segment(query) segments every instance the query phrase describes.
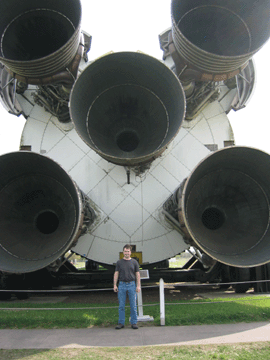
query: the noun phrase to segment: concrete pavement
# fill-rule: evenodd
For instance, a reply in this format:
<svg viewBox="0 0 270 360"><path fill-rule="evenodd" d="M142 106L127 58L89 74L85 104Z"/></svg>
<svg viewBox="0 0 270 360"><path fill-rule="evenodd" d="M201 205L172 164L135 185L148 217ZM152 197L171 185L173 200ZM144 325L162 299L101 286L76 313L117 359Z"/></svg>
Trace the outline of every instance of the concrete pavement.
<svg viewBox="0 0 270 360"><path fill-rule="evenodd" d="M67 329L9 330L0 330L0 349L44 349L67 348L84 348L97 346L104 347L162 345L195 345L218 344L246 343L251 342L270 341L270 322L255 322L253 323L244 323L213 325L175 326L170 327L162 326L155 326L147 327L142 324L138 330L133 330L129 326L119 330L112 328Z"/></svg>

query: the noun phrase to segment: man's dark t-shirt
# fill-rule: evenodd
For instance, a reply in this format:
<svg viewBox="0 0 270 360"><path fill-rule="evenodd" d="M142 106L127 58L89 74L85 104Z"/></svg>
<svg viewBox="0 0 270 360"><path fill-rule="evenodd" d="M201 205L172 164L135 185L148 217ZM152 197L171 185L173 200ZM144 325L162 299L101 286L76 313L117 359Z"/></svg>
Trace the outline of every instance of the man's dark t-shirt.
<svg viewBox="0 0 270 360"><path fill-rule="evenodd" d="M122 259L117 261L115 271L118 271L119 273L119 281L123 281L127 282L134 281L136 280L136 276L135 273L138 272L139 272L139 266L138 262L134 259L131 258L130 260L126 260Z"/></svg>

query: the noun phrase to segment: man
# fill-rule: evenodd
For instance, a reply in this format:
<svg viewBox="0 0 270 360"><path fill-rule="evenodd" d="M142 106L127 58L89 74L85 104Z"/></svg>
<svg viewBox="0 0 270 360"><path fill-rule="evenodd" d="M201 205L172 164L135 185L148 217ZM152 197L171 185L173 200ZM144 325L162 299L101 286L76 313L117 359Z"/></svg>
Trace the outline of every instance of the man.
<svg viewBox="0 0 270 360"><path fill-rule="evenodd" d="M134 329L138 329L137 322L136 292L140 292L141 288L140 283L140 278L139 265L136 260L131 258L131 254L132 246L127 244L123 249L123 259L117 261L114 276L114 292L118 292L119 310L119 317L118 324L116 327L117 330L124 328L125 320L125 307L126 293L128 293L130 305L131 327ZM119 283L118 287L116 286L119 278Z"/></svg>

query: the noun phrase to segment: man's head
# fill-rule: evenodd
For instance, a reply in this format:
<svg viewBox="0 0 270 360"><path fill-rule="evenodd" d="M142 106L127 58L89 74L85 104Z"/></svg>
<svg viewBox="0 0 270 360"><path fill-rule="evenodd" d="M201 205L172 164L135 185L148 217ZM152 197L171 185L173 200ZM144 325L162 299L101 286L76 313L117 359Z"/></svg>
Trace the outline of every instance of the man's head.
<svg viewBox="0 0 270 360"><path fill-rule="evenodd" d="M132 253L132 246L128 244L126 244L125 246L124 244L123 251L126 249L130 250Z"/></svg>
<svg viewBox="0 0 270 360"><path fill-rule="evenodd" d="M123 247L123 251L124 259L130 259L131 256L132 246L128 244L127 244Z"/></svg>

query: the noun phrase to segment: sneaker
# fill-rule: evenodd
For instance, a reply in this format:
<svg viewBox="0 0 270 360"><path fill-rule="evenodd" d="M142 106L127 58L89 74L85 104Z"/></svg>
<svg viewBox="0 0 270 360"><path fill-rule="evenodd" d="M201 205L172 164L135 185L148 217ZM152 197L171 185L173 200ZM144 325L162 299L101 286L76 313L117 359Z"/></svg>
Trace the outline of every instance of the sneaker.
<svg viewBox="0 0 270 360"><path fill-rule="evenodd" d="M119 324L114 328L118 330L124 328L124 324Z"/></svg>
<svg viewBox="0 0 270 360"><path fill-rule="evenodd" d="M131 325L132 329L138 329L138 326L135 324L133 324Z"/></svg>

